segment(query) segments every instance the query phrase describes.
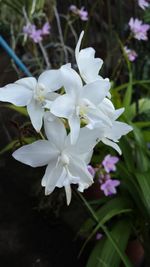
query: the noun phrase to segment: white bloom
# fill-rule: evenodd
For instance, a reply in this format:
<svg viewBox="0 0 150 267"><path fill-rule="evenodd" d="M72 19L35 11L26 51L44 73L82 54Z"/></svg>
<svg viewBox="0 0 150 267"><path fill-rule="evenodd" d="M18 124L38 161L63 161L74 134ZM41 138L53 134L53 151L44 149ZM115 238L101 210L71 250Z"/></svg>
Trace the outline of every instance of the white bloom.
<svg viewBox="0 0 150 267"><path fill-rule="evenodd" d="M23 146L17 150L13 153L13 157L18 160L24 163L33 167L48 165L44 176L42 180L42 184L45 188L45 194L48 195L53 191L55 187L65 187L67 200L67 204L69 205L71 198L71 189L70 184L78 184L78 190L82 192L86 188L87 188L93 183L93 179L87 168L91 155L92 150L95 145L98 141L98 130L91 131L86 128L82 128L77 142L75 146L71 145L70 139L70 135L67 136L66 130L62 122L57 118L52 118L52 121L45 119L45 132L48 140L41 140L37 141L32 144Z"/></svg>
<svg viewBox="0 0 150 267"><path fill-rule="evenodd" d="M27 106L27 110L31 120L32 124L35 129L35 130L39 132L42 126L42 121L44 113L44 106L47 102L56 98L57 94L52 92L62 87L61 86L61 82L59 72L60 74L59 70L51 70L43 72L39 77L38 80L32 77L19 79L15 83L9 84L0 89L0 101L9 102L17 106Z"/></svg>
<svg viewBox="0 0 150 267"><path fill-rule="evenodd" d="M106 115L109 117L112 123L112 125L105 125L103 126L103 130L101 129L101 125L98 123L93 126L98 129L99 129L100 133L102 131L101 135L103 135L103 138L102 136L101 141L105 144L110 146L116 150L120 155L121 153L121 151L117 143L121 137L121 136L125 135L131 131L133 130L132 127L127 124L122 122L116 121L119 116L124 112L124 108L121 108L117 110L115 110L113 105L110 100L105 98L99 107L104 113Z"/></svg>
<svg viewBox="0 0 150 267"><path fill-rule="evenodd" d="M95 50L91 47L90 47L83 49L80 50L81 43L84 33L84 31L82 31L79 38L75 51L75 55L77 63L80 73L81 76L85 82L86 83L90 83L103 78L100 75L99 77L99 72L103 63L103 60L99 58L95 58Z"/></svg>
<svg viewBox="0 0 150 267"><path fill-rule="evenodd" d="M51 104L51 111L55 116L62 117L68 119L69 124L71 131L71 141L73 145L76 142L79 135L80 129L80 118L90 128L92 128L96 121L97 122L105 124L111 124L111 122L107 116L97 107L103 100L107 95L110 88L110 84L108 80L101 79L88 84L83 86L82 81L79 75L71 68L69 64L62 66L60 70L63 84L66 92L67 93L59 97Z"/></svg>

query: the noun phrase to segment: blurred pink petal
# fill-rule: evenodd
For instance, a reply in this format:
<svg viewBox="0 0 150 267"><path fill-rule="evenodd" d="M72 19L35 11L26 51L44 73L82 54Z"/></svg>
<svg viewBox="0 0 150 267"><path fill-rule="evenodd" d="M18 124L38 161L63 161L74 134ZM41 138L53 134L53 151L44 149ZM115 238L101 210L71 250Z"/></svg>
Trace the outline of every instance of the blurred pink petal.
<svg viewBox="0 0 150 267"><path fill-rule="evenodd" d="M116 166L115 165L119 160L119 158L115 156L112 156L108 154L109 155L105 156L104 161L103 159L102 164L106 172L109 173L111 171L115 171L116 170Z"/></svg>
<svg viewBox="0 0 150 267"><path fill-rule="evenodd" d="M131 31L133 34L135 39L140 40L148 40L147 32L150 28L150 25L148 24L142 24L144 23L140 20L136 18L136 19L131 18L129 22L129 26Z"/></svg>

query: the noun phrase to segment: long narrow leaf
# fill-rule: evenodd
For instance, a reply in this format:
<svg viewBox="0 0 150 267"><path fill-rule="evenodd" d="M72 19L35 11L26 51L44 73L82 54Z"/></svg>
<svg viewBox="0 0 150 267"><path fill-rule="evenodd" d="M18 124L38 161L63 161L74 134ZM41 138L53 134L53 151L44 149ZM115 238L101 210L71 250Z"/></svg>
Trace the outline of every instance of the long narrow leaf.
<svg viewBox="0 0 150 267"><path fill-rule="evenodd" d="M113 267L119 267L121 260L115 249L109 239L110 238L105 238L105 240L100 240L94 249L88 261L88 263L86 267ZM122 253L127 260L128 264L128 266L132 266L132 265L125 254L124 250L125 251L129 237L131 230L131 226L130 222L126 219L127 220L117 222L114 226L110 233L112 237L116 242L122 252ZM94 253L94 258L93 256Z"/></svg>

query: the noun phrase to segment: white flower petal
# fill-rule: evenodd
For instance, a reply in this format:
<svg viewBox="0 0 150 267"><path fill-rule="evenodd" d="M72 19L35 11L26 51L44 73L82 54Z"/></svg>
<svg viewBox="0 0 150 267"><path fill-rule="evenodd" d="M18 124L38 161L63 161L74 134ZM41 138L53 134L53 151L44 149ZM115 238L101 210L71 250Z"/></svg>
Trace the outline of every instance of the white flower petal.
<svg viewBox="0 0 150 267"><path fill-rule="evenodd" d="M88 99L90 101L96 105L98 105L104 98L107 95L110 88L110 82L103 79L104 80L99 80L91 83L84 86L82 92L82 97L84 97Z"/></svg>
<svg viewBox="0 0 150 267"><path fill-rule="evenodd" d="M107 98L104 98L102 102L98 105L99 110L101 110L101 112L102 112L110 118L114 118L114 114L115 110L114 106L111 101Z"/></svg>
<svg viewBox="0 0 150 267"><path fill-rule="evenodd" d="M82 31L79 38L78 42L76 46L75 53L76 59L80 73L84 81L87 83L93 82L97 80L102 79L98 74L101 67L103 63L103 60L99 58L95 58L95 50L92 48L91 47L80 50L80 47L84 32Z"/></svg>
<svg viewBox="0 0 150 267"><path fill-rule="evenodd" d="M66 93L71 94L73 98L74 97L79 94L80 94L80 91L82 87L82 81L80 77L77 72L70 67L70 65L66 64L61 67L61 74L63 82L63 85L65 89Z"/></svg>
<svg viewBox="0 0 150 267"><path fill-rule="evenodd" d="M37 85L37 80L33 77L26 77L21 79L20 79L15 82L15 84L21 85L26 88L32 91L34 90Z"/></svg>
<svg viewBox="0 0 150 267"><path fill-rule="evenodd" d="M47 92L49 92L57 90L61 88L62 86L62 82L60 69L56 70L49 70L45 71L39 76L38 80L38 84L44 87Z"/></svg>
<svg viewBox="0 0 150 267"><path fill-rule="evenodd" d="M119 117L120 117L120 115L124 112L125 108L122 108L115 110L113 117L114 121L115 120Z"/></svg>
<svg viewBox="0 0 150 267"><path fill-rule="evenodd" d="M0 88L0 101L9 102L17 106L25 106L31 101L32 95L32 91L27 88L22 86L15 83L13 84L9 84L6 86L2 88Z"/></svg>
<svg viewBox="0 0 150 267"><path fill-rule="evenodd" d="M110 130L107 131L107 138L108 138L114 141L118 141L121 137L121 136L125 135L129 132L133 130L133 128L127 124L122 122L116 121L114 121L113 125Z"/></svg>
<svg viewBox="0 0 150 267"><path fill-rule="evenodd" d="M15 159L23 163L33 167L37 167L46 165L49 161L54 159L57 158L58 154L58 152L49 141L45 140L40 140L28 145L26 145L24 146L15 151L12 155Z"/></svg>
<svg viewBox="0 0 150 267"><path fill-rule="evenodd" d="M63 167L62 164L57 164L57 166L52 169L51 168L48 164L48 166L46 170L45 176L47 176L47 178L42 178L44 179L48 180L46 182L45 191L45 195L47 195L51 193L55 188L57 183L61 176L63 171Z"/></svg>
<svg viewBox="0 0 150 267"><path fill-rule="evenodd" d="M100 69L103 63L103 60L99 58L93 58L95 57L91 55L96 53L94 49L90 48L86 48L86 49L81 50L78 57L78 67L80 71L80 73L83 79L86 83L90 83L95 81L98 80L102 79L102 77L98 75ZM90 53L93 52L94 52L94 53Z"/></svg>
<svg viewBox="0 0 150 267"><path fill-rule="evenodd" d="M78 183L79 185L80 190L82 186L82 193L84 189L89 187L93 182L93 178L91 174L89 172L87 168L87 166L83 160L82 162L81 158L78 158L78 157L74 155L74 156L71 162L70 163L69 169L72 174L73 175L79 177L80 179Z"/></svg>
<svg viewBox="0 0 150 267"><path fill-rule="evenodd" d="M69 205L71 201L72 193L70 184L68 185L66 185L65 188L66 196L67 204L69 207Z"/></svg>
<svg viewBox="0 0 150 267"><path fill-rule="evenodd" d="M61 120L55 117L55 119L53 116L53 120L50 121L47 116L46 118L45 116L44 121L44 126L46 135L49 140L61 151L64 145L67 134L66 131L64 124L61 121Z"/></svg>
<svg viewBox="0 0 150 267"><path fill-rule="evenodd" d="M121 150L118 145L114 142L106 138L104 138L103 137L102 142L107 145L112 147L113 148L121 155L122 154Z"/></svg>
<svg viewBox="0 0 150 267"><path fill-rule="evenodd" d="M87 166L90 162L93 154L93 150L90 151L90 152L83 154L80 155L80 156L82 159L86 164Z"/></svg>
<svg viewBox="0 0 150 267"><path fill-rule="evenodd" d="M58 159L54 159L56 158L52 159L49 161L49 162L44 175L42 179L41 184L44 188L45 187L49 178L51 174L51 173L56 166L57 164ZM55 177L53 177L54 181L53 182L55 185Z"/></svg>
<svg viewBox="0 0 150 267"><path fill-rule="evenodd" d="M100 129L89 130L87 127L84 127L80 129L79 138L78 136L77 142L73 145L70 144L70 136L68 136L66 141L67 141L68 152L72 153L76 155L84 154L90 152L94 147L100 140L100 134L101 136Z"/></svg>
<svg viewBox="0 0 150 267"><path fill-rule="evenodd" d="M108 126L112 126L112 120L107 116L99 109L89 109L87 115L87 116L89 120L89 124L86 126L90 129L92 129L96 128L101 127L102 123L105 127L105 125Z"/></svg>
<svg viewBox="0 0 150 267"><path fill-rule="evenodd" d="M83 36L84 36L84 31L82 31L79 37L79 39L76 46L75 50L75 54L76 60L77 61L79 55L80 49L81 44Z"/></svg>
<svg viewBox="0 0 150 267"><path fill-rule="evenodd" d="M71 133L70 132L71 144L75 144L78 138L80 130L80 119L78 115L75 114L77 113L73 113L68 119L69 124Z"/></svg>
<svg viewBox="0 0 150 267"><path fill-rule="evenodd" d="M52 101L56 100L60 95L60 94L53 92L48 92L46 95L46 99Z"/></svg>
<svg viewBox="0 0 150 267"><path fill-rule="evenodd" d="M73 112L75 108L75 103L70 95L64 94L66 95L59 96L51 105L51 113L52 113L56 116L64 118L68 118Z"/></svg>
<svg viewBox="0 0 150 267"><path fill-rule="evenodd" d="M44 109L40 103L33 99L32 99L30 103L27 106L27 110L31 120L33 126L38 133L41 129L43 120L44 113Z"/></svg>

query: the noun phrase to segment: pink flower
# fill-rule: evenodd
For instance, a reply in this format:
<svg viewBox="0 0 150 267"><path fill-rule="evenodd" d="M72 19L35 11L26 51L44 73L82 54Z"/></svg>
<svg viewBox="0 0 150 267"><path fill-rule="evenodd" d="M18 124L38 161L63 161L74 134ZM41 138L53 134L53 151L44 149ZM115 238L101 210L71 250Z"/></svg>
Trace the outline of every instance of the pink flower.
<svg viewBox="0 0 150 267"><path fill-rule="evenodd" d="M148 40L147 33L147 32L150 28L150 25L146 24L141 24L144 23L140 20L136 18L135 21L132 17L129 22L130 29L133 34L135 39L140 40Z"/></svg>
<svg viewBox="0 0 150 267"><path fill-rule="evenodd" d="M126 47L128 46L125 46L124 49L127 56L129 60L129 61L133 62L137 57L138 56L136 52L134 51L136 50L132 50L130 49Z"/></svg>
<svg viewBox="0 0 150 267"><path fill-rule="evenodd" d="M117 192L116 187L120 185L120 181L119 180L115 180L109 179L105 181L100 187L103 192L105 196L110 196L108 195L116 194Z"/></svg>
<svg viewBox="0 0 150 267"><path fill-rule="evenodd" d="M88 170L93 177L95 176L95 172L96 172L94 168L90 165L87 166Z"/></svg>
<svg viewBox="0 0 150 267"><path fill-rule="evenodd" d="M96 235L96 240L100 240L103 236L104 235L98 232Z"/></svg>
<svg viewBox="0 0 150 267"><path fill-rule="evenodd" d="M23 33L27 34L28 35L29 35L34 31L36 30L36 26L33 24L28 23L27 25L23 27Z"/></svg>
<svg viewBox="0 0 150 267"><path fill-rule="evenodd" d="M31 34L29 35L32 40L36 43L37 43L41 42L43 38L42 37L42 30L38 29L40 30L33 30Z"/></svg>
<svg viewBox="0 0 150 267"><path fill-rule="evenodd" d="M85 7L81 7L81 9L78 9L77 6L73 5L72 4L69 8L70 11L74 13L74 14L79 16L82 21L87 21L88 19L88 13L85 9Z"/></svg>
<svg viewBox="0 0 150 267"><path fill-rule="evenodd" d="M141 8L145 10L145 8L149 6L149 4L147 0L138 0L138 4Z"/></svg>
<svg viewBox="0 0 150 267"><path fill-rule="evenodd" d="M76 14L77 14L78 10L78 8L74 5L70 5L69 10Z"/></svg>
<svg viewBox="0 0 150 267"><path fill-rule="evenodd" d="M50 26L48 22L47 22L43 25L42 29L36 29L36 25L29 23L25 26L23 28L23 32L29 36L35 43L37 43L41 42L43 38L43 37L41 36L46 35L50 33Z"/></svg>
<svg viewBox="0 0 150 267"><path fill-rule="evenodd" d="M42 30L42 35L48 35L50 32L51 27L49 23L47 22L43 25Z"/></svg>
<svg viewBox="0 0 150 267"><path fill-rule="evenodd" d="M78 13L79 15L81 20L83 21L87 21L88 19L88 13L83 6L79 11L78 9Z"/></svg>
<svg viewBox="0 0 150 267"><path fill-rule="evenodd" d="M116 170L116 166L115 165L119 160L119 158L115 156L112 156L108 154L109 155L105 156L104 160L102 161L102 165L103 165L106 172L109 173L111 171L115 171Z"/></svg>
<svg viewBox="0 0 150 267"><path fill-rule="evenodd" d="M28 23L27 25L23 27L23 32L29 36L35 43L37 43L41 41L42 41L42 30L39 29L37 30L35 25L33 24Z"/></svg>

